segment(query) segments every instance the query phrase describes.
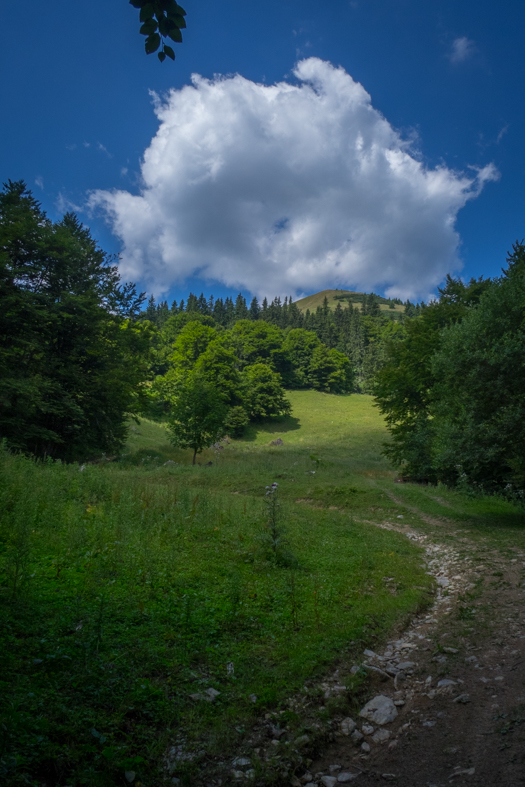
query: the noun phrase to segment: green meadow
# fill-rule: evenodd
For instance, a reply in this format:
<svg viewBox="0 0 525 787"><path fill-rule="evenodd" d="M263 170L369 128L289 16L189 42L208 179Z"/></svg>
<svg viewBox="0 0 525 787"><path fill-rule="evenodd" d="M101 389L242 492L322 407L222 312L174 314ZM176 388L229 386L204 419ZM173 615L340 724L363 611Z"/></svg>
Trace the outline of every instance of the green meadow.
<svg viewBox="0 0 525 787"><path fill-rule="evenodd" d="M379 453L387 432L370 396L337 396L304 390L290 393L293 415L248 431L244 438L203 452L193 467L191 453L172 448L164 425L150 421L132 422L125 452L115 460L85 466L35 462L3 451L0 456L0 609L3 647L0 656L1 729L0 744L0 783L7 785L125 785L127 772L143 785L163 784L164 752L175 744L197 756L182 761L172 773L188 784L198 784L199 761L228 758L244 751L252 729L265 714L286 709L285 720L300 735L304 721L289 711L287 700L305 687L312 689L336 662L356 659L365 647L374 647L430 601L432 588L417 547L402 535L373 526L399 517L424 527L420 514L457 516L459 528L478 529L481 538L498 532L503 539L521 538L521 515L505 502L482 503L445 490L395 484L395 474ZM277 779L256 762L260 779ZM347 687L358 693L360 677ZM265 494L275 481L278 492Z"/></svg>

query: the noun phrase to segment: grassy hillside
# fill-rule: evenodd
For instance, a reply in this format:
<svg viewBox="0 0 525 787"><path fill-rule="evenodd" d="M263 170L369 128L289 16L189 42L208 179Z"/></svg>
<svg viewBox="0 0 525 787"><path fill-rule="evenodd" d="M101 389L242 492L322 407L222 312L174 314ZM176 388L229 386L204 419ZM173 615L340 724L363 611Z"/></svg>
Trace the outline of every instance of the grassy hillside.
<svg viewBox="0 0 525 787"><path fill-rule="evenodd" d="M344 309L349 302L356 304L361 304L364 294L356 291L352 291L336 289L328 289L301 299L295 302L299 309L304 313L308 309L314 313L318 306L323 306L325 296L328 300L328 304L330 309L334 310L339 302ZM388 299L376 296L379 302L380 308L383 311L400 314L404 312L404 306L396 303L394 309L390 309Z"/></svg>
<svg viewBox="0 0 525 787"><path fill-rule="evenodd" d="M261 784L276 783L295 761L285 737L271 758L257 758L253 740L266 713L286 727L288 740L322 731L334 714L354 715L365 674L344 677L348 692L332 703L324 703L319 682L334 663L352 665L366 647L375 647L430 599L431 581L422 564L418 547L399 534L375 525L402 520L408 525L417 521L413 503L450 514L450 506L475 512L478 523L512 531L512 507L494 501L488 519L476 502L445 492L430 498L427 489L399 490L390 467L378 453L386 436L383 422L370 397L290 391L294 415L252 430L241 440L201 454L201 465L191 466L191 452L171 448L164 426L146 420L133 427L125 454L117 462L86 466L35 462L0 452L0 624L4 645L0 654L0 723L4 740L0 752L0 780L3 785L36 784L124 785L130 781L159 785L166 751L176 745L181 756L171 766L184 785L200 784L196 774L211 773L228 781L233 756L249 755ZM293 711L290 698L306 691L313 716L308 720ZM278 482L279 507L268 510L275 498L265 494L271 482ZM411 502L397 504L387 495L397 489Z"/></svg>

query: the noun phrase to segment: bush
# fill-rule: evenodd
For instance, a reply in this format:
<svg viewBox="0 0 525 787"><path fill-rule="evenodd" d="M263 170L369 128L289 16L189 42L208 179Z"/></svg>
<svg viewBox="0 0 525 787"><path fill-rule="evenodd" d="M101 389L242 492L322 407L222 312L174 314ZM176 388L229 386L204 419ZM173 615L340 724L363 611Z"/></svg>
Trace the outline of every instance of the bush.
<svg viewBox="0 0 525 787"><path fill-rule="evenodd" d="M281 382L281 377L267 365L260 363L246 367L244 374L245 386L246 407L251 418L255 420L262 420L273 416L286 415L291 412L291 404L286 398Z"/></svg>

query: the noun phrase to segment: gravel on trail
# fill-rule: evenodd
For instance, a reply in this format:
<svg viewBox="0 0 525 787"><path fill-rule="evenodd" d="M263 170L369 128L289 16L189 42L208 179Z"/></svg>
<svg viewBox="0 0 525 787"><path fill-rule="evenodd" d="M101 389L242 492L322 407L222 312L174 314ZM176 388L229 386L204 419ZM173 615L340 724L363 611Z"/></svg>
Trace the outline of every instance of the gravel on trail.
<svg viewBox="0 0 525 787"><path fill-rule="evenodd" d="M401 532L424 549L429 573L435 576L437 587L434 605L380 652L364 651L362 665L354 665L369 672L371 700L354 719L345 719L334 742L308 767L312 785L334 784L348 782L360 787L374 787L391 783L405 787L525 787L525 554L517 549L511 559L482 539L468 539L452 520L433 520L414 510L427 525L424 534L399 522L386 522L379 526ZM374 719L374 706L385 708ZM305 783L298 772L298 782Z"/></svg>

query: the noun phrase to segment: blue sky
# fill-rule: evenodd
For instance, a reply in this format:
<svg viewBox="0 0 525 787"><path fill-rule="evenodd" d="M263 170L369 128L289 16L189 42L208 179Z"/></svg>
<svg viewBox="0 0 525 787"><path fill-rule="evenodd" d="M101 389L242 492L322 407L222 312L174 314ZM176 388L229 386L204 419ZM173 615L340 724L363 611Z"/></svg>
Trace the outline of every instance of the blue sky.
<svg viewBox="0 0 525 787"><path fill-rule="evenodd" d="M525 236L524 133L522 32L525 26L524 3L452 0L423 3L412 0L287 0L247 3L236 0L185 2L188 28L174 64L145 56L138 30L138 12L124 0L82 2L29 0L3 8L0 51L2 124L1 180L24 178L53 219L73 205L105 250L123 253L123 274L159 296L184 298L188 291L297 295L332 286L364 288L417 298L429 296L448 269L467 277L498 275L512 242ZM196 72L208 81L180 92ZM226 143L226 139L246 140L246 146ZM150 169L140 169L146 150ZM152 141L159 130L167 144ZM160 97L156 115L151 92ZM297 62L306 60L309 65L294 71ZM277 94L266 88L280 82Z"/></svg>

